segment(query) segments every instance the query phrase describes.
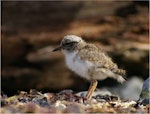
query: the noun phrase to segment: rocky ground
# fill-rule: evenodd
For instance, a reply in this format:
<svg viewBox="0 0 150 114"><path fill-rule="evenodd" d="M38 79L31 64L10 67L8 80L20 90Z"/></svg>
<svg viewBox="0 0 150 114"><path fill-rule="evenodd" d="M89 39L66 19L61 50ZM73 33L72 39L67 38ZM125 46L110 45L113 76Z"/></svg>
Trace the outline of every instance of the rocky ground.
<svg viewBox="0 0 150 114"><path fill-rule="evenodd" d="M98 94L95 96L90 100L84 98L73 93L73 91L69 90L64 90L58 93L46 93L42 94L42 93L35 90L30 90L30 92L29 93L22 91L20 91L17 95L10 97L5 96L7 95L2 95L1 97L2 101L1 99L2 108L0 109L1 113L60 113L108 113L148 113L149 111L149 107L147 106L141 105L137 102L128 100L122 100L118 97L113 95L102 95Z"/></svg>

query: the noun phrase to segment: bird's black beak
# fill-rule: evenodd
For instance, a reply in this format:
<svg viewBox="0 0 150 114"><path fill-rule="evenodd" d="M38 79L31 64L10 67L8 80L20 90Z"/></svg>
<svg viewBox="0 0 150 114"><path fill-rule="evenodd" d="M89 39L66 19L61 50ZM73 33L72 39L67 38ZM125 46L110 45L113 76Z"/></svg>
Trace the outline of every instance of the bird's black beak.
<svg viewBox="0 0 150 114"><path fill-rule="evenodd" d="M60 45L58 46L54 49L52 51L54 52L60 50L61 50L62 47Z"/></svg>

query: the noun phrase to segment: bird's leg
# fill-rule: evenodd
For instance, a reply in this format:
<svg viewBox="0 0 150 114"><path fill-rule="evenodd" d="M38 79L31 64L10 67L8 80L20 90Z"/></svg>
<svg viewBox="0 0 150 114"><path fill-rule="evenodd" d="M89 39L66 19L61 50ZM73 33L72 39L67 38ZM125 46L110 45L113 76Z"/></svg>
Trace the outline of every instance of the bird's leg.
<svg viewBox="0 0 150 114"><path fill-rule="evenodd" d="M97 82L98 84L97 80L92 80L90 86L86 95L85 98L90 99L91 99L92 95L92 94L95 90L97 86Z"/></svg>

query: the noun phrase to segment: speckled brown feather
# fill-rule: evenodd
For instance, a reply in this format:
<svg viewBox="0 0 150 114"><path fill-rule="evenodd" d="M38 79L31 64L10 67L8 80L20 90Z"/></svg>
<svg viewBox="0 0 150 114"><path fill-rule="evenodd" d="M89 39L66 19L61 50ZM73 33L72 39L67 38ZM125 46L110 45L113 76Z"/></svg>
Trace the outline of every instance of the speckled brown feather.
<svg viewBox="0 0 150 114"><path fill-rule="evenodd" d="M96 65L97 68L105 68L109 70L110 70L116 74L118 74L123 76L127 75L126 74L125 70L121 69L118 68L117 64L114 63L109 56L108 56L100 49L93 44L83 43L85 44L80 44L77 45L78 53L80 57L82 60L86 60ZM83 46L81 47L80 45L81 45Z"/></svg>

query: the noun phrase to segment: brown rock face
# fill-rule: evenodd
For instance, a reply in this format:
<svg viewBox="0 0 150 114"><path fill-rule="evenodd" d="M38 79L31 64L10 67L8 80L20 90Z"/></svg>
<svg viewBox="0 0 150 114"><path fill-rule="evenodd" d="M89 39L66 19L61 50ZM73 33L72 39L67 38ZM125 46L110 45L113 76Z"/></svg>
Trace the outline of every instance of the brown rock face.
<svg viewBox="0 0 150 114"><path fill-rule="evenodd" d="M106 2L102 1L96 1L92 2L88 1L84 2L85 1L68 2L70 1L52 2L47 1L43 2L35 1L37 2L21 2L17 1L13 2L3 1L2 4L2 36L1 40L2 44L2 90L8 93L15 92L19 89L30 90L28 89L34 88L47 91L50 90L57 91L66 88L70 88L78 91L87 89L88 85L86 81L78 77L67 69L64 60L62 53L52 53L51 51L55 46L59 44L64 35L71 34L78 35L82 37L88 42L90 42L102 47L120 66L126 69L128 73L128 77L135 75L145 78L148 74L148 67L149 69L148 60L149 56L148 54L149 48L148 39L149 23L148 2L142 2L142 4L138 2L117 2L112 1ZM108 83L106 80L106 85L110 84L108 79Z"/></svg>

